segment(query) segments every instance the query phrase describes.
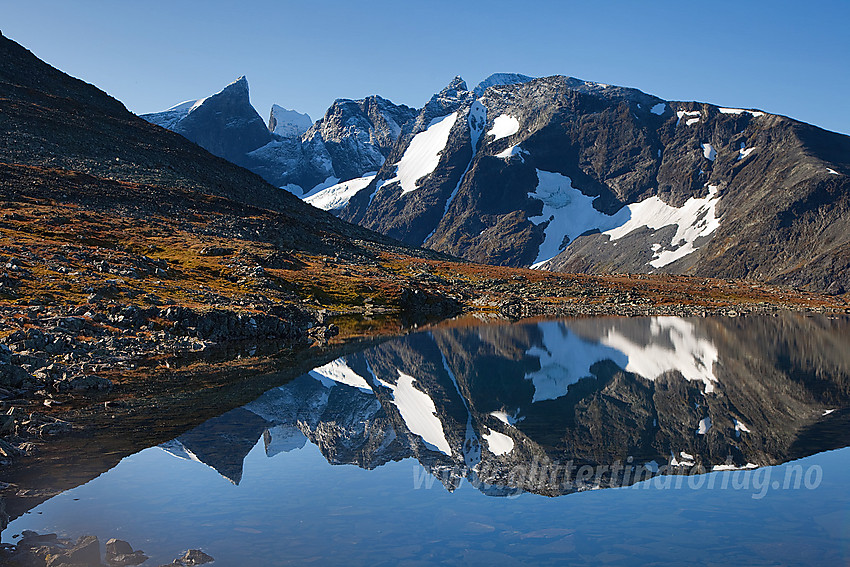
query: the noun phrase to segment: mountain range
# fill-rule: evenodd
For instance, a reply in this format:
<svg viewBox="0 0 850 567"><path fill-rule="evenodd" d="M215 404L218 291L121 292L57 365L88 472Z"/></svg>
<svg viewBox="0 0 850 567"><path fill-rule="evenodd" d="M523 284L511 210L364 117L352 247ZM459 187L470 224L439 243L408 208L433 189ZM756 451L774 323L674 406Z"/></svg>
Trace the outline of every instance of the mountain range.
<svg viewBox="0 0 850 567"><path fill-rule="evenodd" d="M588 273L667 273L758 280L839 294L850 288L850 182L850 137L759 110L726 108L704 103L667 101L638 90L559 76L539 78L504 73L493 75L471 90L459 76L418 110L396 105L379 97L335 101L322 118L308 128L305 116L274 106L267 126L251 106L244 77L210 97L143 118L181 133L209 150L258 173L268 181L348 220L405 242L482 263Z"/></svg>

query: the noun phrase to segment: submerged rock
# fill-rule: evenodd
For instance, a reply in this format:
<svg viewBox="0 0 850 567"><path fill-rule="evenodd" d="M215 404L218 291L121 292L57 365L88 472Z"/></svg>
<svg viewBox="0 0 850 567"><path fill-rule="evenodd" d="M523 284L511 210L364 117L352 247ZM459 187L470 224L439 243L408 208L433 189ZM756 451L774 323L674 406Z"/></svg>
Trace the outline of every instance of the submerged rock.
<svg viewBox="0 0 850 567"><path fill-rule="evenodd" d="M131 545L126 541L113 538L106 542L106 561L110 566L121 567L129 565L138 565L143 563L149 558L140 550L134 551Z"/></svg>
<svg viewBox="0 0 850 567"><path fill-rule="evenodd" d="M191 566L205 564L214 561L214 558L200 550L196 549L189 549L179 560L182 565Z"/></svg>

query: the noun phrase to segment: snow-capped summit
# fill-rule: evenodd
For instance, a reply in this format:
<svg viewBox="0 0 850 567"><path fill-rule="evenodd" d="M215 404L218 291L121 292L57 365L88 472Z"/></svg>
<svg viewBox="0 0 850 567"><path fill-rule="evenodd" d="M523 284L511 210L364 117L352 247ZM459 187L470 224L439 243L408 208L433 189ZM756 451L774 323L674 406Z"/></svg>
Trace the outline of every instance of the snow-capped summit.
<svg viewBox="0 0 850 567"><path fill-rule="evenodd" d="M508 85L525 83L535 79L535 78L521 74L511 73L494 73L482 81L474 88L473 92L476 97L480 97L487 88L498 85Z"/></svg>
<svg viewBox="0 0 850 567"><path fill-rule="evenodd" d="M308 114L295 111L284 108L274 103L271 108L268 125L268 129L275 134L286 138L299 137L310 128L313 122Z"/></svg>

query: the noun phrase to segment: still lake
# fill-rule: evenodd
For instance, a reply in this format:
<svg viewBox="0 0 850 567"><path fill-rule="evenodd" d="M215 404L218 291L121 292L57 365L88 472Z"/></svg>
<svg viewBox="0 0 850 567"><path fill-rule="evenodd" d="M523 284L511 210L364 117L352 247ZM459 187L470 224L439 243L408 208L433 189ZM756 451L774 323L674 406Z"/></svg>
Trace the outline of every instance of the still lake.
<svg viewBox="0 0 850 567"><path fill-rule="evenodd" d="M50 499L12 522L1 537L11 543L25 528L75 537L86 533L126 540L152 557L145 565L166 564L190 547L204 549L221 565L425 565L439 563L471 565L832 564L850 563L850 323L849 319L785 314L731 318L602 318L506 323L459 323L397 338L326 364L163 444L131 455L94 480Z"/></svg>

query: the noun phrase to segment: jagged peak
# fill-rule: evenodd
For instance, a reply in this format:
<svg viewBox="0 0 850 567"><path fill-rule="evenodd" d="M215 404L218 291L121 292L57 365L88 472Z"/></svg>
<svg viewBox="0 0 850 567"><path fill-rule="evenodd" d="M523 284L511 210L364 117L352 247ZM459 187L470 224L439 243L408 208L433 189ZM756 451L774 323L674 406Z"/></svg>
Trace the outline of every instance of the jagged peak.
<svg viewBox="0 0 850 567"><path fill-rule="evenodd" d="M425 118L425 124L434 117L444 115L455 110L465 101L473 96L469 91L466 83L461 76L456 76L448 85L439 92L433 95L422 111L423 115L419 118ZM421 127L422 120L418 120L419 126Z"/></svg>
<svg viewBox="0 0 850 567"><path fill-rule="evenodd" d="M217 95L224 94L234 94L248 96L249 92L249 86L246 77L243 75L223 88Z"/></svg>
<svg viewBox="0 0 850 567"><path fill-rule="evenodd" d="M336 105L340 105L352 103L358 104L367 103L374 101L379 104L382 104L396 106L405 106L403 105L397 105L392 101L376 94L373 94L359 99L341 98L335 99L330 108Z"/></svg>
<svg viewBox="0 0 850 567"><path fill-rule="evenodd" d="M468 88L466 83L460 75L456 75L449 83L437 96L457 96L459 93L468 92Z"/></svg>

